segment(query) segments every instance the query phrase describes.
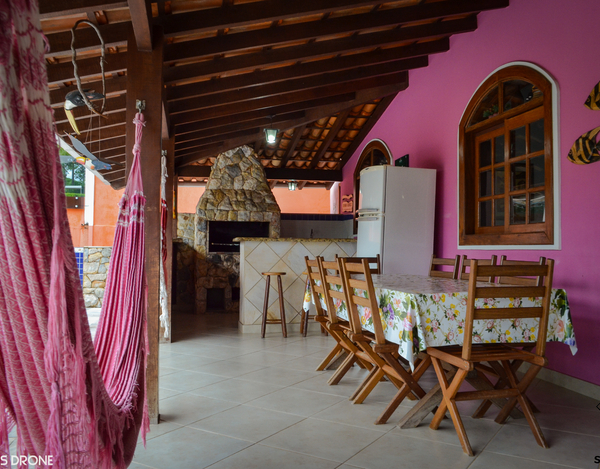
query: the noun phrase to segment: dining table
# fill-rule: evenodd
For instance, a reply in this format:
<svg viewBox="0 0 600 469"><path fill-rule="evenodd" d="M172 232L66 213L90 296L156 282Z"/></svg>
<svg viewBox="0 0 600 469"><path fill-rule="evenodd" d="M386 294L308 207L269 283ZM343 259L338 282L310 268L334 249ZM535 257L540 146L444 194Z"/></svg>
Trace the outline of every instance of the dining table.
<svg viewBox="0 0 600 469"><path fill-rule="evenodd" d="M399 354L413 367L419 354L432 346L463 345L469 281L464 280L416 275L384 274L372 276L378 305L385 337L388 341L399 345ZM522 319L480 320L474 321L472 343L494 343L531 344L537 340L537 318ZM578 352L567 295L564 289L552 288L547 336L547 341L561 342L569 346L572 354ZM439 385L431 391L401 420L400 427L405 428L415 426L442 400ZM487 308L509 308L524 303L533 303L540 307L542 298L502 298L482 300L475 306ZM363 329L373 332L373 318L369 308L358 306L359 314ZM342 319L349 320L345 302L336 301L336 316ZM310 288L306 288L303 307L307 310L313 300ZM320 298L323 309L327 309L324 299ZM355 294L364 296L365 292L356 290ZM496 285L481 282L482 287Z"/></svg>

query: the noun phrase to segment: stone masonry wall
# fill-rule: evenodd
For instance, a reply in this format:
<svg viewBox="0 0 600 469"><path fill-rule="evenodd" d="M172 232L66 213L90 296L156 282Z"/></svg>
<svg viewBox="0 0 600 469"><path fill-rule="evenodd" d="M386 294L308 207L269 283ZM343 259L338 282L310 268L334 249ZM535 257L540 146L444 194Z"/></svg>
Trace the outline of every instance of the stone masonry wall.
<svg viewBox="0 0 600 469"><path fill-rule="evenodd" d="M82 284L85 303L86 308L101 308L105 289L108 268L112 251L112 247L84 247L83 266L83 284Z"/></svg>

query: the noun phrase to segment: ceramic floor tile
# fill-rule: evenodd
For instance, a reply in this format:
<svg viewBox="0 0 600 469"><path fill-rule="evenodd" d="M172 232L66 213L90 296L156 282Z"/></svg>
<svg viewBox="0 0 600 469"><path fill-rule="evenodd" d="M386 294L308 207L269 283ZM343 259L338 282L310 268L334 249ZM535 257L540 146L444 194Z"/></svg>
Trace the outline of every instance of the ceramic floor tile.
<svg viewBox="0 0 600 469"><path fill-rule="evenodd" d="M246 363L254 365L263 366L270 366L279 363L285 362L297 358L297 356L289 354L279 353L272 352L268 350L262 350L256 352L250 353L242 356L237 359L240 363Z"/></svg>
<svg viewBox="0 0 600 469"><path fill-rule="evenodd" d="M337 396L289 387L248 402L248 405L307 417L317 413L343 400L344 398Z"/></svg>
<svg viewBox="0 0 600 469"><path fill-rule="evenodd" d="M369 430L359 427L346 425L309 418L264 440L262 444L314 456L333 461L343 462L385 434L376 430Z"/></svg>
<svg viewBox="0 0 600 469"><path fill-rule="evenodd" d="M266 446L260 444L256 444L214 464L210 469L333 469L338 467L338 463L298 453L286 451Z"/></svg>
<svg viewBox="0 0 600 469"><path fill-rule="evenodd" d="M404 438L398 435L386 434L351 458L345 463L367 469L388 469L394 467L400 467L426 469L463 469L469 467L474 459L464 454L461 447L442 443L410 438Z"/></svg>
<svg viewBox="0 0 600 469"><path fill-rule="evenodd" d="M283 389L281 386L265 383L253 381L247 381L239 379L228 379L223 381L191 391L191 394L199 395L241 404Z"/></svg>
<svg viewBox="0 0 600 469"><path fill-rule="evenodd" d="M600 455L600 436L591 436L546 429L542 430L549 447L546 449L538 446L534 437L529 427L517 425L504 425L484 450L493 453L499 453L507 455L511 455L533 460L581 468L593 468L592 463L596 455Z"/></svg>
<svg viewBox="0 0 600 469"><path fill-rule="evenodd" d="M540 412L534 414L536 419L541 427L551 429L585 434L593 436L600 436L600 412L594 405L587 409L546 404L537 402L536 405ZM523 419L509 421L510 424L524 425L528 426L527 420Z"/></svg>
<svg viewBox="0 0 600 469"><path fill-rule="evenodd" d="M165 421L181 425L188 425L193 422L231 408L237 404L226 401L185 393L167 399L161 400L159 408L161 419Z"/></svg>
<svg viewBox="0 0 600 469"><path fill-rule="evenodd" d="M274 365L274 367L281 368L285 368L301 370L314 372L320 364L325 356L326 356L327 352L323 352L322 356L307 356L301 357Z"/></svg>
<svg viewBox="0 0 600 469"><path fill-rule="evenodd" d="M362 379L345 377L336 385L328 385L327 383L333 374L332 370L323 372L318 372L319 374L315 377L295 384L294 387L304 389L335 395L342 396L347 398L352 395L363 380Z"/></svg>
<svg viewBox="0 0 600 469"><path fill-rule="evenodd" d="M564 469L571 466L558 465L545 462L534 461L534 460L510 456L485 451L478 455L469 469L544 469Z"/></svg>
<svg viewBox="0 0 600 469"><path fill-rule="evenodd" d="M167 367L165 366L159 366L159 376L165 376L172 373L180 371L179 369Z"/></svg>
<svg viewBox="0 0 600 469"><path fill-rule="evenodd" d="M181 371L161 377L160 382L160 387L182 392L189 391L205 386L224 380L226 377L204 373L200 373L192 371Z"/></svg>
<svg viewBox="0 0 600 469"><path fill-rule="evenodd" d="M368 429L376 429L382 431L388 431L394 428L396 423L393 419L382 425L375 425L375 420L383 413L386 404L369 402L366 401L361 404L354 404L346 398L344 400L312 416L313 418L362 427Z"/></svg>
<svg viewBox="0 0 600 469"><path fill-rule="evenodd" d="M202 469L249 446L248 442L187 427L167 433L148 442L146 450L140 444L136 451L134 462L160 469Z"/></svg>
<svg viewBox="0 0 600 469"><path fill-rule="evenodd" d="M169 398L178 395L182 393L182 391L178 391L165 388L159 388L159 399L161 400Z"/></svg>
<svg viewBox="0 0 600 469"><path fill-rule="evenodd" d="M252 407L247 405L241 405L228 410L198 421L190 425L192 427L220 434L253 442L258 442L302 420L300 416Z"/></svg>
<svg viewBox="0 0 600 469"><path fill-rule="evenodd" d="M289 386L314 377L319 375L317 372L312 372L290 369L270 367L240 376L239 379L264 382L281 386Z"/></svg>
<svg viewBox="0 0 600 469"><path fill-rule="evenodd" d="M598 402L598 400L577 393L567 389L542 380L537 380L527 392L528 397L536 404L549 404L586 409L594 409Z"/></svg>
<svg viewBox="0 0 600 469"><path fill-rule="evenodd" d="M182 428L182 426L169 422L165 421L161 419L160 424L150 424L150 430L146 436L146 440L148 441L175 430ZM138 438L138 444L142 443L141 433Z"/></svg>
<svg viewBox="0 0 600 469"><path fill-rule="evenodd" d="M222 360L204 365L197 368L194 371L232 378L262 369L265 366L241 362L233 360Z"/></svg>
<svg viewBox="0 0 600 469"><path fill-rule="evenodd" d="M218 361L218 357L211 358L204 356L181 354L174 354L168 358L159 360L159 365L162 367L172 368L180 370L194 370L201 366Z"/></svg>

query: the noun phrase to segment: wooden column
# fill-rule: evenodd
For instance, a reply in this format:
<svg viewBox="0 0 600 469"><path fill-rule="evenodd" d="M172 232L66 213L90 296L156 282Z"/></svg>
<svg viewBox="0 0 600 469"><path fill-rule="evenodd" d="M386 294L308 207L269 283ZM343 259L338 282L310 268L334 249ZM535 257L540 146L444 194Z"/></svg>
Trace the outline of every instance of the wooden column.
<svg viewBox="0 0 600 469"><path fill-rule="evenodd" d="M175 175L175 170L174 163L175 159L174 152L174 137L165 140L163 132L162 150L166 152L167 164L167 172L168 176L166 182L165 188L166 200L168 211L166 235L167 258L165 263L166 267L165 275L167 287L167 292L169 300L168 322L171 330L172 323L171 318L172 295L174 294L172 269L173 265L173 227L174 221L173 217L174 211L174 199L173 195ZM172 340L172 331L168 338L164 338L164 331L161 326L160 333L160 343L170 343Z"/></svg>
<svg viewBox="0 0 600 469"><path fill-rule="evenodd" d="M128 41L127 107L126 116L127 134L126 138L127 158L127 174L129 170L135 138L135 128L133 121L136 111L136 100L145 100L144 118L146 122L141 143L141 170L146 201L145 216L145 241L146 273L148 289L147 327L150 353L148 358L147 375L147 396L151 423L158 423L159 411L158 353L160 305L159 288L159 268L161 260L160 195L161 154L162 90L163 36L161 28L156 27L152 30L154 49L150 52L139 52L136 45L135 36L131 30Z"/></svg>

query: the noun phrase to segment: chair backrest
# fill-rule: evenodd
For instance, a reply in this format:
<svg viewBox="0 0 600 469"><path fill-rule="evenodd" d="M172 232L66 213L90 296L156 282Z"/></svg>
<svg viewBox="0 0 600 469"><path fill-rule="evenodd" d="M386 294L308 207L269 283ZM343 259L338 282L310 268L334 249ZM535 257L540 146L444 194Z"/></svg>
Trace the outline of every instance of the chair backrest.
<svg viewBox="0 0 600 469"><path fill-rule="evenodd" d="M469 288L464 333L464 338L472 338L474 320L539 318L539 327L536 345L535 354L543 357L545 352L549 310L553 276L554 260L548 259L546 264L520 265L478 265L478 260L471 260L470 265L471 276L469 280ZM492 286L477 287L477 280L478 276L489 277L504 277L508 278L523 277L535 277L540 278L540 285L496 284ZM542 306L536 306L530 301L521 301L517 307L515 300L511 301L513 307L502 308L490 307L485 303L475 302L479 299L489 300L498 298L522 299L527 298L542 298ZM471 354L472 340L464 340L462 358L469 361Z"/></svg>
<svg viewBox="0 0 600 469"><path fill-rule="evenodd" d="M346 262L353 263L362 263L362 260L365 259L368 261L370 269L371 274L381 274L381 261L380 254L375 255L377 256L371 257L345 257ZM336 253L336 259L339 259L338 255Z"/></svg>
<svg viewBox="0 0 600 469"><path fill-rule="evenodd" d="M340 320L337 315L338 308L347 307L346 298L344 291L344 285L339 265L337 261L326 261L321 257L317 258L319 268L320 276L323 287L325 301L327 308L327 313L331 323L338 323Z"/></svg>
<svg viewBox="0 0 600 469"><path fill-rule="evenodd" d="M466 255L462 255L460 274L460 280L470 280L470 272L466 272L470 269L470 260ZM485 265L496 265L497 259L497 255L492 255L490 259L478 259L478 266ZM480 281L488 282L492 283L495 282L495 278L491 277L481 277L481 276L477 279Z"/></svg>
<svg viewBox="0 0 600 469"><path fill-rule="evenodd" d="M357 306L369 307L376 343L381 344L386 343L378 304L372 279L371 270L367 259L363 259L362 262L354 262L347 260L350 258L338 258L345 286L348 309L348 314L353 333L362 333L362 324Z"/></svg>
<svg viewBox="0 0 600 469"><path fill-rule="evenodd" d="M525 275L520 277L498 277L498 283L502 284L525 285L529 285L529 286L542 284L542 279L534 277L527 278ZM500 259L500 265L509 265L513 266L524 265L542 265L546 264L546 257L540 257L539 261L531 261L511 260L507 260L506 255L502 255Z"/></svg>
<svg viewBox="0 0 600 469"><path fill-rule="evenodd" d="M312 296L314 302L317 315L321 316L325 316L320 299L320 296L324 297L324 290L317 259L310 260L308 256L305 256L306 268L307 273Z"/></svg>
<svg viewBox="0 0 600 469"><path fill-rule="evenodd" d="M432 277L438 277L445 278L458 279L459 270L460 256L456 254L455 258L438 258L432 255L429 276ZM451 266L451 270L439 270L437 269L442 266Z"/></svg>

